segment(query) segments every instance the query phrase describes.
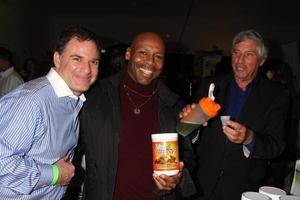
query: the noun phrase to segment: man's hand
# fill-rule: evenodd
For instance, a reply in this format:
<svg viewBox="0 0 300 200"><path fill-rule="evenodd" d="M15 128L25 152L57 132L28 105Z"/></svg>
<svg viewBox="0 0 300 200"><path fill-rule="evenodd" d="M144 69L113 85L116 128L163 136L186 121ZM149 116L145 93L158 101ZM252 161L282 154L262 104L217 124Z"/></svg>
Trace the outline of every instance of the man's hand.
<svg viewBox="0 0 300 200"><path fill-rule="evenodd" d="M182 118L188 115L192 112L193 109L195 109L196 105L194 102L193 104L189 105L191 104L187 104L182 110L183 111L179 113L179 117Z"/></svg>
<svg viewBox="0 0 300 200"><path fill-rule="evenodd" d="M178 174L174 176L170 176L164 175L163 174L159 176L155 174L153 174L153 176L155 183L158 188L158 189L163 190L171 190L175 188L178 183L180 183L182 176L182 172L184 164L185 163L181 162L179 164L179 172Z"/></svg>
<svg viewBox="0 0 300 200"><path fill-rule="evenodd" d="M58 166L59 170L59 177L57 185L68 185L73 176L74 176L75 172L75 168L73 164L69 161L69 157L67 156L66 156L62 158L55 163Z"/></svg>
<svg viewBox="0 0 300 200"><path fill-rule="evenodd" d="M229 120L225 122L225 126L223 126L223 131L224 133L231 142L238 144L247 144L251 142L253 137L253 132L248 128L242 124L239 123L231 120Z"/></svg>
<svg viewBox="0 0 300 200"><path fill-rule="evenodd" d="M180 119L184 118L185 117L191 113L196 108L196 104L194 103L190 104L192 105L188 104L186 105L179 114ZM205 122L201 125L203 126L207 126L208 124L209 123Z"/></svg>

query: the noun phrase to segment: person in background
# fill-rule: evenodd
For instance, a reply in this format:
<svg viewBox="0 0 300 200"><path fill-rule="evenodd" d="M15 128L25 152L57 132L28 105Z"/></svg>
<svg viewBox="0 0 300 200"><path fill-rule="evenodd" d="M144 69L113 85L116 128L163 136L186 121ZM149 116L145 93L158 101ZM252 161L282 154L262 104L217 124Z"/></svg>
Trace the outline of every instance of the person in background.
<svg viewBox="0 0 300 200"><path fill-rule="evenodd" d="M263 39L260 34L253 30L247 30L239 33L234 37L232 45L232 54L231 61L233 72L216 81L215 100L221 105L222 109L219 115L229 115L231 118L223 126L219 117L213 119L208 122L208 126L201 129L199 135L199 139L195 147L196 151L198 164L196 180L199 194L193 199L204 200L240 200L243 192L250 191L258 191L259 187L264 185L269 161L280 156L285 147L284 136L285 132L284 128L289 106L289 100L288 91L280 84L268 80L259 70L267 58L267 50ZM207 95L208 85L203 85L198 93L198 98ZM187 109L183 109L183 114L188 114L191 110L188 106Z"/></svg>
<svg viewBox="0 0 300 200"><path fill-rule="evenodd" d="M0 47L0 98L20 85L24 82L20 75L18 73L14 68L13 55L9 50L3 47Z"/></svg>
<svg viewBox="0 0 300 200"><path fill-rule="evenodd" d="M125 52L129 45L125 44L117 44L108 48L106 54L107 52L107 57L108 61L107 62L107 66L104 66L108 68L107 70L108 72L108 76L111 76L115 74L124 69L127 65L125 58Z"/></svg>
<svg viewBox="0 0 300 200"><path fill-rule="evenodd" d="M188 170L192 168L193 157L191 143L188 136L179 142L183 145L179 147L185 166L180 162L180 172L176 175L171 177L164 175L157 176L153 174L151 133L175 132L175 126L179 119L179 114L183 105L178 95L172 93L158 77L163 69L165 46L160 36L152 32L146 32L137 35L127 49L125 55L128 65L116 75L101 80L88 94L88 99L82 111L81 120L81 130L86 159L86 170L85 191L86 199L90 200L109 199L136 200L145 199L150 200L175 198L176 194L181 199L194 193L195 188Z"/></svg>
<svg viewBox="0 0 300 200"><path fill-rule="evenodd" d="M61 199L71 179L74 175L74 167L71 162L74 148L76 147L79 133L79 112L85 100L84 92L94 83L97 77L100 54L100 47L94 34L88 30L82 27L71 27L61 32L55 47L53 58L54 66L47 75L25 83L0 99L0 175L1 179L0 186L0 195L1 199L35 199L56 200Z"/></svg>
<svg viewBox="0 0 300 200"><path fill-rule="evenodd" d="M46 75L49 70L50 69L47 69L52 67L47 67L50 65L46 65L48 66L46 67L42 64L44 63L32 57L30 57L26 59L25 60L22 67L21 75L23 78L25 82L29 81L33 79L35 79L42 76Z"/></svg>

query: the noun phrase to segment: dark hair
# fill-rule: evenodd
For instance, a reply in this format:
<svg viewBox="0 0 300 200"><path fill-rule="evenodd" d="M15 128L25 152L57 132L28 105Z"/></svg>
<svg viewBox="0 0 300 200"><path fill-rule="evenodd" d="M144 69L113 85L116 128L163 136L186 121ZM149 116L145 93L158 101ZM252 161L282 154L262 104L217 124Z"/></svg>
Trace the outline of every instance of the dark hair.
<svg viewBox="0 0 300 200"><path fill-rule="evenodd" d="M2 59L8 61L12 67L14 65L13 56L12 52L9 50L3 47L0 47L0 59Z"/></svg>
<svg viewBox="0 0 300 200"><path fill-rule="evenodd" d="M99 52L100 54L101 50L101 46L95 34L91 31L83 27L79 26L74 26L63 30L60 34L57 41L55 46L54 51L56 51L60 54L62 54L63 50L64 50L66 45L69 41L75 37L80 41L91 41L95 42L96 45Z"/></svg>

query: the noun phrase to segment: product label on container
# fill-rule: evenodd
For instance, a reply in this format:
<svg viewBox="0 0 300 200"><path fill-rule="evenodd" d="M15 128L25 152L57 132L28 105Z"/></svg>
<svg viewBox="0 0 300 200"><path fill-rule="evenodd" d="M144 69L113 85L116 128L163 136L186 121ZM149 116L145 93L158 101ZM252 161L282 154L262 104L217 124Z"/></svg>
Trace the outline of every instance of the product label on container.
<svg viewBox="0 0 300 200"><path fill-rule="evenodd" d="M159 171L174 170L178 169L179 158L178 153L178 146L177 141L168 141L166 142L153 142L152 144L153 158L153 165L154 171Z"/></svg>

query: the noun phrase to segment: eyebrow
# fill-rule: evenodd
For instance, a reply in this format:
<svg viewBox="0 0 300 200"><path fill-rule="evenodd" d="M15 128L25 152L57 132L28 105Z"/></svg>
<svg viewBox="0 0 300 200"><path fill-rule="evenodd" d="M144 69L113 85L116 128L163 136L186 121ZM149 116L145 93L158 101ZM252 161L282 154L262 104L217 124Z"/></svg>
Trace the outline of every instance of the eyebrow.
<svg viewBox="0 0 300 200"><path fill-rule="evenodd" d="M75 54L69 56L72 57L76 57L83 58L85 57ZM91 59L93 60L100 60L100 56L98 57Z"/></svg>
<svg viewBox="0 0 300 200"><path fill-rule="evenodd" d="M74 55L70 55L70 57L78 57L82 58L82 56L75 54Z"/></svg>

